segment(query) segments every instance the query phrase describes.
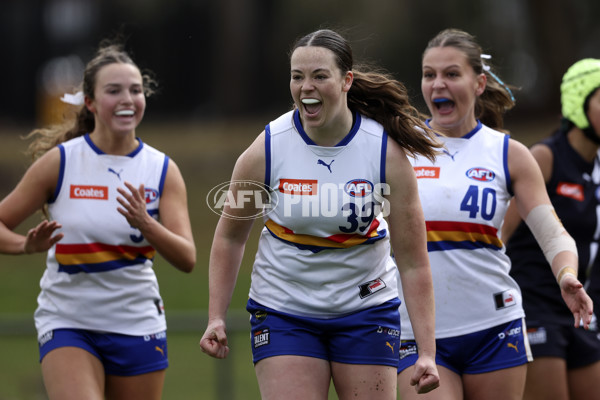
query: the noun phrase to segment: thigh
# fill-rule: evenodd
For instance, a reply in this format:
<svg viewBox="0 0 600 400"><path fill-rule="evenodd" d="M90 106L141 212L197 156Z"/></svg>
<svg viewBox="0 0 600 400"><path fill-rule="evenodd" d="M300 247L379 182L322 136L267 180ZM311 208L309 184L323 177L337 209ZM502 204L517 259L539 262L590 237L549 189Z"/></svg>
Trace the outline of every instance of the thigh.
<svg viewBox="0 0 600 400"><path fill-rule="evenodd" d="M600 362L595 362L595 363L582 367L568 370L569 393L571 400L600 400L600 391L599 387L600 371Z"/></svg>
<svg viewBox="0 0 600 400"><path fill-rule="evenodd" d="M529 364L527 368L525 390L523 400L551 399L558 400L568 400L567 368L565 359L557 357L539 357Z"/></svg>
<svg viewBox="0 0 600 400"><path fill-rule="evenodd" d="M82 348L65 346L57 348L50 351L42 358L41 365L43 378L48 397L51 400L57 399L62 400L77 400L81 399L98 400L104 399L104 391L105 379L103 366L98 358Z"/></svg>
<svg viewBox="0 0 600 400"><path fill-rule="evenodd" d="M464 374L462 380L463 380L464 396L464 400L520 400L523 398L527 369L527 365L525 364L519 366L497 370L479 374Z"/></svg>
<svg viewBox="0 0 600 400"><path fill-rule="evenodd" d="M398 390L399 398L403 400L463 400L463 392L461 376L455 372L438 364L438 371L440 378L440 386L434 390L426 394L417 394L415 387L410 385L410 379L414 370L414 365L404 369L398 375Z"/></svg>
<svg viewBox="0 0 600 400"><path fill-rule="evenodd" d="M319 358L298 356L285 356L265 357L254 365L262 400L277 400L285 398L291 400L320 399L327 400L328 392L331 379L330 365L328 361Z"/></svg>
<svg viewBox="0 0 600 400"><path fill-rule="evenodd" d="M350 364L332 362L331 367L333 381L339 399L368 400L392 400L396 399L397 376L397 368L392 366L378 365Z"/></svg>
<svg viewBox="0 0 600 400"><path fill-rule="evenodd" d="M166 370L161 370L133 376L124 376L106 375L106 400L161 400Z"/></svg>

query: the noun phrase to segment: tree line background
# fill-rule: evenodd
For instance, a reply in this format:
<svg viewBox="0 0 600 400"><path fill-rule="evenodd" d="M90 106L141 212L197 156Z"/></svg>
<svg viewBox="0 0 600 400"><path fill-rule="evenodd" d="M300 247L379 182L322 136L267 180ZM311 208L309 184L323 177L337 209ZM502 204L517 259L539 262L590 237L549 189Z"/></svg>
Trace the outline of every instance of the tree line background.
<svg viewBox="0 0 600 400"><path fill-rule="evenodd" d="M410 0L47 0L1 0L0 5L0 30L3 59L0 68L3 95L0 99L0 134L4 125L19 124L34 127L47 121L46 116L67 87L75 86L84 64L89 60L100 40L120 33L127 37L126 47L140 66L152 70L160 85L160 93L149 101L147 119L190 120L238 119L252 117L274 117L290 107L288 51L296 38L321 27L336 28L351 40L357 61L377 62L406 84L416 106L423 108L420 92L420 56L429 39L442 29L452 27L463 29L475 35L504 81L518 86L517 106L510 114L514 119L560 114L559 85L566 68L581 57L600 57L600 2L595 0L451 0L429 2Z"/></svg>
<svg viewBox="0 0 600 400"><path fill-rule="evenodd" d="M214 360L201 353L197 344L206 325L208 254L218 216L210 212L205 199L211 188L228 180L236 158L267 123L290 108L288 51L296 38L322 27L336 28L351 41L356 61L376 62L405 83L416 106L425 111L420 92L421 54L428 41L443 28L456 27L475 35L503 80L521 88L516 94L517 105L506 117L514 138L522 139L535 133L547 134L560 115L559 92L560 79L570 64L583 57L600 58L600 1L596 0L249 0L0 0L0 89L0 199L17 184L29 162L22 153L28 144L19 137L57 118L63 109L60 97L80 84L83 67L94 53L99 41L119 33L127 38L126 47L140 67L150 69L159 83L159 92L148 100L147 114L138 131L143 140L170 155L177 162L186 181L198 262L194 274L182 275L158 256L155 266L167 310L170 366L165 383L164 399L259 399L248 343L247 313L243 309L247 299L252 261L261 224L256 222L253 237L249 240L231 306L234 319L229 324L233 350L228 360ZM44 399L32 316L45 263L43 254L19 257L0 255L0 341L4 344L0 362L0 399ZM38 223L42 215L35 215L19 227L21 233Z"/></svg>

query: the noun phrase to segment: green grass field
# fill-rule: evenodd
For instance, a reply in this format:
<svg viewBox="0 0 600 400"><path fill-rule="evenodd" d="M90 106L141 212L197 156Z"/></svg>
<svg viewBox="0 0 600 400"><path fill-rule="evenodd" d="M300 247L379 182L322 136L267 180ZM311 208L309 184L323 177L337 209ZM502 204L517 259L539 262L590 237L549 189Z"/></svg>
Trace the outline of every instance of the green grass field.
<svg viewBox="0 0 600 400"><path fill-rule="evenodd" d="M158 256L155 267L166 308L169 327L168 337L170 366L167 373L164 391L164 400L208 399L240 399L251 400L260 398L252 364L248 338L249 326L244 309L249 286L252 260L255 252L260 223L255 224L253 236L249 241L232 303L230 328L236 331L230 334L231 346L230 357L226 360L214 360L201 352L198 343L205 326L208 299L207 280L208 256L214 230L218 217L208 209L205 198L210 188L228 180L237 157L254 139L263 128L266 120L241 123L188 124L142 123L137 132L143 141L164 151L178 164L187 183L190 214L197 248L198 260L195 270L189 275L177 271ZM38 360L37 346L33 325L33 313L39 288L39 280L44 270L44 254L27 256L12 256L0 255L0 340L2 344L0 355L0 400L36 400L45 398ZM4 197L19 180L29 163L24 153L28 143L19 138L26 130L0 129L0 197ZM520 126L513 131L513 136L529 145L535 138L550 132L547 124L541 127L533 120L530 124ZM23 232L38 222L41 217L37 214L17 229ZM331 389L330 399L336 398Z"/></svg>
<svg viewBox="0 0 600 400"><path fill-rule="evenodd" d="M231 334L231 353L227 360L215 360L202 353L198 344L205 327L208 298L207 274L208 256L215 225L219 217L211 212L204 199L210 188L229 179L236 158L261 130L265 124L248 122L244 124L211 124L178 126L166 124L141 125L137 132L143 141L164 151L178 164L186 181L190 211L198 254L196 269L190 274L180 273L158 256L155 267L166 308L169 330L168 337L170 366L167 372L164 393L164 399L218 399L222 398L259 399L259 394L252 364L248 335L249 327L244 309L249 286L252 259L256 248L256 235L260 226L255 224L253 239L249 242L232 304L231 314L235 317L230 326L238 330ZM44 270L44 254L26 256L14 256L0 255L0 339L3 347L0 356L0 400L24 400L45 398L39 365L37 346L33 324L33 314L39 289L39 281ZM11 132L0 131L0 196L4 197L20 179L28 164L28 160L24 154L28 143L19 138L26 130L11 129ZM17 229L22 233L37 223L42 216L36 214Z"/></svg>

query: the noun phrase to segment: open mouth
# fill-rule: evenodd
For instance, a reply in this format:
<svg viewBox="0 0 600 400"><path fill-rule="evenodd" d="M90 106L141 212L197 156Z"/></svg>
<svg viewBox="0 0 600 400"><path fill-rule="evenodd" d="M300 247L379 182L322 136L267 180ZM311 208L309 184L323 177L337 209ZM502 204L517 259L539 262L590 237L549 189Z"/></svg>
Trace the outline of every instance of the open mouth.
<svg viewBox="0 0 600 400"><path fill-rule="evenodd" d="M440 111L451 111L455 105L454 101L451 100L447 98L436 98L432 100L435 107Z"/></svg>
<svg viewBox="0 0 600 400"><path fill-rule="evenodd" d="M116 112L115 111L115 115L120 116L133 116L134 114L134 110L120 110Z"/></svg>
<svg viewBox="0 0 600 400"><path fill-rule="evenodd" d="M305 98L301 100L301 101L304 107L304 108L308 114L315 114L320 110L322 106L322 102L320 100L313 98Z"/></svg>

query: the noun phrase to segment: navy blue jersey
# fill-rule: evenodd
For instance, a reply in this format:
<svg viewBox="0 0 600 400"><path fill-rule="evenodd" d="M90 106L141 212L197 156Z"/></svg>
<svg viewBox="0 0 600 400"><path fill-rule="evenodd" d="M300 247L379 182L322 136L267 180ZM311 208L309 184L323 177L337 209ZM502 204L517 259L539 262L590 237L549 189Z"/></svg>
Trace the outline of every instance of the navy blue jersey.
<svg viewBox="0 0 600 400"><path fill-rule="evenodd" d="M600 305L600 261L597 255L599 234L598 215L600 211L600 164L597 155L593 163L585 161L569 144L566 133L560 130L541 142L550 148L553 154L552 176L546 186L551 201L565 228L576 241L579 255L579 280L584 283L596 306ZM512 262L511 274L521 287L525 312L528 319L572 324L573 318L562 298L558 284L540 248L525 223L521 222L518 228L507 244L507 252Z"/></svg>

